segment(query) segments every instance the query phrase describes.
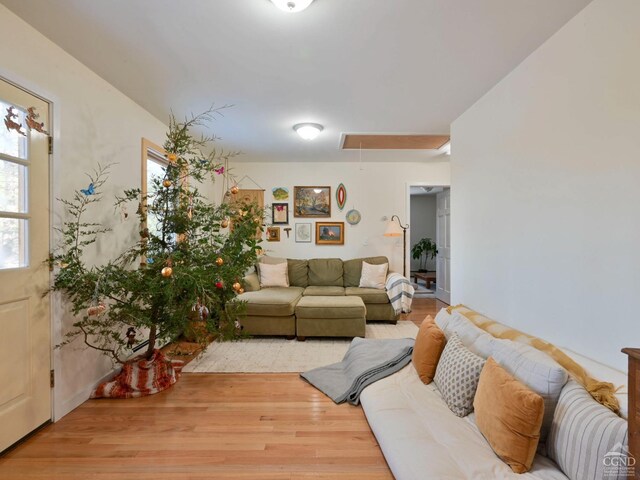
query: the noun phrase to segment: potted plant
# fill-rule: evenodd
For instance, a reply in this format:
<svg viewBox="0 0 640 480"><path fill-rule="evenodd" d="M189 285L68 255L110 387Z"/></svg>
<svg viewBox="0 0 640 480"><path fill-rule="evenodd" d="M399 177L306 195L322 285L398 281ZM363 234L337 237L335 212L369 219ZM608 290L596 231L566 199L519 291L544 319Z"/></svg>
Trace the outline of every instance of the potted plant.
<svg viewBox="0 0 640 480"><path fill-rule="evenodd" d="M234 202L214 204L199 192L198 185L221 175L229 175L221 165L230 156L214 149L208 155L202 152L214 137L193 137L189 131L191 127L207 124L218 111L210 110L179 123L172 115L164 147L168 162L163 178L155 178L145 198L139 188L126 190L116 199L116 209L132 202L137 209L140 238L116 257L96 265L87 260L86 250L90 245L108 240L110 229L90 220L95 208L99 210L103 188L107 181L109 167L99 167L89 178L89 186L75 191L71 199L61 200L66 210L66 219L59 231L63 242L49 260L54 272L53 291L61 292L78 318L60 346L79 338L88 346L108 355L115 363L123 365L120 381L125 381L125 370L138 361L142 368L159 370L168 379L163 385L169 386L178 379L169 362L156 348L160 341L170 341L184 332L203 331L224 340L239 336L239 322L247 306L234 298L243 291L242 279L247 268L255 264L260 240L256 239L256 230L262 226L264 212L256 206ZM104 388L98 396L143 396L135 385L120 384L106 395ZM131 359L133 348L144 342L148 342L141 356ZM237 194L237 187L231 187L230 196Z"/></svg>
<svg viewBox="0 0 640 480"><path fill-rule="evenodd" d="M411 247L412 258L415 260L419 260L419 271L423 272L427 271L426 266L429 259L435 258L438 252L436 245L430 238L422 238Z"/></svg>

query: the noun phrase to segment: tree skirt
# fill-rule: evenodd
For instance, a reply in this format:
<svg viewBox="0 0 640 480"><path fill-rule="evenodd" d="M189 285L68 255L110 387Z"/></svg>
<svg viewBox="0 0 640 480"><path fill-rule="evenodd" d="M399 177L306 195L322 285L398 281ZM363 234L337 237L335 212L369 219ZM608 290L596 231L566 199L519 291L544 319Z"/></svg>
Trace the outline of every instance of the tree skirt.
<svg viewBox="0 0 640 480"><path fill-rule="evenodd" d="M92 394L90 398L135 398L155 394L168 388L177 381L181 372L184 362L177 360L170 360L159 350L155 350L150 360L143 359L126 363L115 377L99 385Z"/></svg>

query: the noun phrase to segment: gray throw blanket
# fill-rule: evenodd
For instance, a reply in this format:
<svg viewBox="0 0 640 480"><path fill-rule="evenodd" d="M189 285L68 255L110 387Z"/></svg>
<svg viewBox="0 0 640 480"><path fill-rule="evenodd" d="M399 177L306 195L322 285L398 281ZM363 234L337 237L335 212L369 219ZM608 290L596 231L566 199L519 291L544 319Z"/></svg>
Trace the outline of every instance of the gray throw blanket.
<svg viewBox="0 0 640 480"><path fill-rule="evenodd" d="M404 339L372 339L354 338L346 354L341 362L311 370L300 374L304 379L327 395L337 404L347 401L354 405L358 405L361 392L367 386L400 370L410 362L415 340L410 338Z"/></svg>

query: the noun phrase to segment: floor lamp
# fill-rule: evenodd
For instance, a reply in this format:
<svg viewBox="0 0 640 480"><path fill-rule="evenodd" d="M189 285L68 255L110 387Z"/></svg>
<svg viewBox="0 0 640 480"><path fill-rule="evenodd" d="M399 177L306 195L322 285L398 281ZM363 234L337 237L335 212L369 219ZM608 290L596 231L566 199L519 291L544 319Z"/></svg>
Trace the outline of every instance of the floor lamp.
<svg viewBox="0 0 640 480"><path fill-rule="evenodd" d="M403 276L407 277L406 276L406 232L409 227L409 224L403 226L398 216L397 215L393 215L387 226L384 236L395 237L403 236Z"/></svg>

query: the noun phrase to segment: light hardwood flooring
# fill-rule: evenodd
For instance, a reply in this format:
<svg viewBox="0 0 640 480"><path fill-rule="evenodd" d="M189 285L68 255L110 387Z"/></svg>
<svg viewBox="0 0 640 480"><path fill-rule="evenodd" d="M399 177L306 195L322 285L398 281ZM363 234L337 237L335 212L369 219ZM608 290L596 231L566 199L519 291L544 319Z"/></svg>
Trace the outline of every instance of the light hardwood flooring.
<svg viewBox="0 0 640 480"><path fill-rule="evenodd" d="M89 400L58 422L47 426L0 458L0 479L216 479L353 479L372 480L393 478L360 407L336 404L294 374L184 374L178 383L166 391L149 397L126 400ZM444 304L432 299L415 299L412 313L403 317L419 325L426 315L434 316Z"/></svg>

